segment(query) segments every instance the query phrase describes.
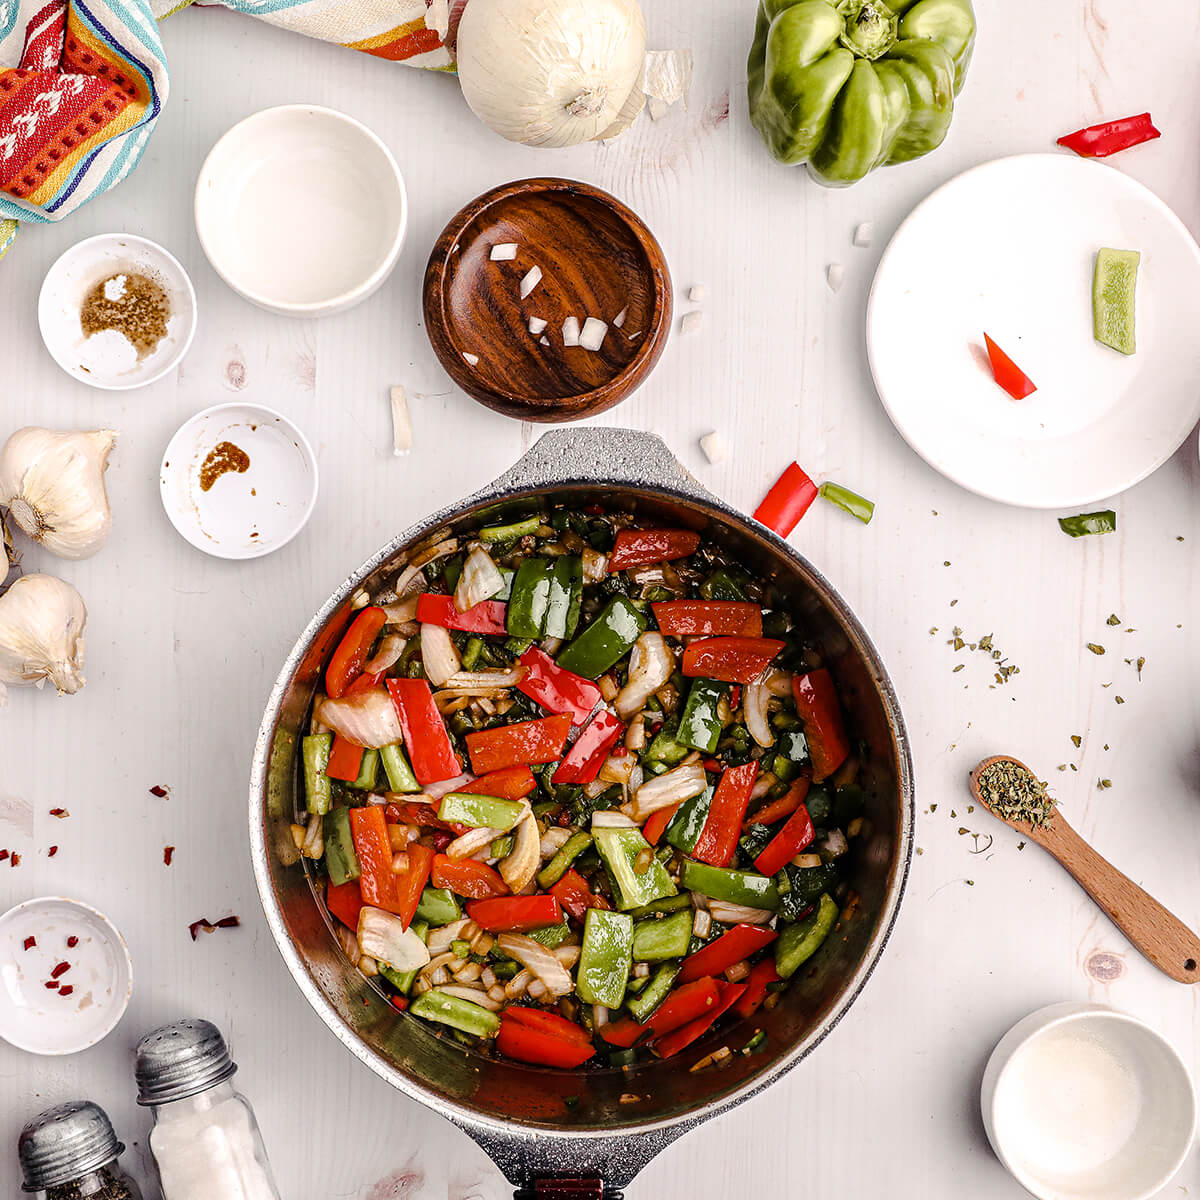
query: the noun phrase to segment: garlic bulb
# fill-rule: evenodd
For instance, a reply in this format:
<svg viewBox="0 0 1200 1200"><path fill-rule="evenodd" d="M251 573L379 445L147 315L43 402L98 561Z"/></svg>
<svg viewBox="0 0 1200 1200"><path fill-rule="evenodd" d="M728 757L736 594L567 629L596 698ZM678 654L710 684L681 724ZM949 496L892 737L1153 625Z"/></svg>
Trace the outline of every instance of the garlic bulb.
<svg viewBox="0 0 1200 1200"><path fill-rule="evenodd" d="M0 598L0 704L7 703L6 684L33 683L40 687L48 678L61 694L73 694L84 686L84 678L81 672L87 611L81 596L73 586L45 573L21 576Z"/></svg>
<svg viewBox="0 0 1200 1200"><path fill-rule="evenodd" d="M14 433L0 451L0 505L8 505L13 522L26 534L60 557L75 559L88 557L98 551L109 535L111 515L103 477L117 435L111 430L83 431L62 433L28 426Z"/></svg>
<svg viewBox="0 0 1200 1200"><path fill-rule="evenodd" d="M476 116L506 139L536 146L561 147L599 138L616 122L632 92L639 87L645 56L645 23L637 0L472 0L464 9L457 33L457 68L464 96Z"/></svg>

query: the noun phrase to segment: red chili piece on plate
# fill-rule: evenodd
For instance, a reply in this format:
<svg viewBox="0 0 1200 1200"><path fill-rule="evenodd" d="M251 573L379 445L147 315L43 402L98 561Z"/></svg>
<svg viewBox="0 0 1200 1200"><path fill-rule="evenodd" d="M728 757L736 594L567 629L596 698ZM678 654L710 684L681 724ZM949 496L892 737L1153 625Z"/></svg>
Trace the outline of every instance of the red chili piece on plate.
<svg viewBox="0 0 1200 1200"><path fill-rule="evenodd" d="M66 996L72 994L74 989L73 986L68 984L59 988L59 992L60 996Z"/></svg>
<svg viewBox="0 0 1200 1200"><path fill-rule="evenodd" d="M692 642L683 652L681 667L683 676L698 677L733 683L753 683L785 646L783 640L743 637L714 637Z"/></svg>
<svg viewBox="0 0 1200 1200"><path fill-rule="evenodd" d="M381 607L373 606L361 610L354 618L333 655L325 672L326 692L330 698L341 698L360 674L370 648L386 621L386 615Z"/></svg>
<svg viewBox="0 0 1200 1200"><path fill-rule="evenodd" d="M65 961L61 961L55 965L51 972L51 977L56 980L71 969L71 964Z"/></svg>
<svg viewBox="0 0 1200 1200"><path fill-rule="evenodd" d="M25 951L28 951L36 946L36 938L33 936L27 936L24 940L23 946Z"/></svg>
<svg viewBox="0 0 1200 1200"><path fill-rule="evenodd" d="M994 378L997 384L1015 400L1024 399L1037 390L1031 379L1001 350L985 332L985 342Z"/></svg>

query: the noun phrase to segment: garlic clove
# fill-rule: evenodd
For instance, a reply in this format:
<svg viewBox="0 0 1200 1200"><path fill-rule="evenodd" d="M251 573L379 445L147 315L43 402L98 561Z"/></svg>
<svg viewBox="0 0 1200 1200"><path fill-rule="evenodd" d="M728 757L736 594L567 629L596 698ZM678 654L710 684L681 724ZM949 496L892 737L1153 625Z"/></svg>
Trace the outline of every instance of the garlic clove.
<svg viewBox="0 0 1200 1200"><path fill-rule="evenodd" d="M73 586L52 576L38 573L22 576L0 596L0 705L7 703L6 684L32 684L41 687L48 678L60 694L75 694L85 685L82 667L87 610L82 598Z"/></svg>
<svg viewBox="0 0 1200 1200"><path fill-rule="evenodd" d="M28 426L14 433L0 450L0 505L8 506L12 521L28 536L59 557L74 559L85 558L97 552L107 539L111 526L111 512L105 488L104 475L117 434L111 430L60 432Z"/></svg>

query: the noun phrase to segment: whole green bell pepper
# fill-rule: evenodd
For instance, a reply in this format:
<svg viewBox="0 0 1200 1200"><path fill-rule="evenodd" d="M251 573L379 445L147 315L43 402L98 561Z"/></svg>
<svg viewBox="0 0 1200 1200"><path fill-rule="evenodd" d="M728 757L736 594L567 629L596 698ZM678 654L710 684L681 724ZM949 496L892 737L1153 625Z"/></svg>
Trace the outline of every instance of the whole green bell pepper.
<svg viewBox="0 0 1200 1200"><path fill-rule="evenodd" d="M913 160L937 148L946 136L969 62L977 28L971 0L761 0L748 66L750 116L773 155L784 164L805 164L820 183L838 187L856 182L877 166Z"/></svg>

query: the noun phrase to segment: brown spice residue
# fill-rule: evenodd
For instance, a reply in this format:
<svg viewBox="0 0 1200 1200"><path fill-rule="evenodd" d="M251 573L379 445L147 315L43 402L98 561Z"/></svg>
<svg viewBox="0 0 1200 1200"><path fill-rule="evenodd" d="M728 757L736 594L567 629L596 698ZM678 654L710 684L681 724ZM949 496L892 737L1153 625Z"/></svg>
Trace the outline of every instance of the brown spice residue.
<svg viewBox="0 0 1200 1200"><path fill-rule="evenodd" d="M207 492L223 474L232 472L243 473L248 470L251 460L244 450L229 441L221 441L209 452L200 470L200 482L201 490Z"/></svg>
<svg viewBox="0 0 1200 1200"><path fill-rule="evenodd" d="M84 300L80 315L81 328L86 336L109 330L119 333L135 348L139 361L153 352L167 334L167 321L171 314L169 300L165 291L155 280L143 274L122 272L108 277L93 287Z"/></svg>

